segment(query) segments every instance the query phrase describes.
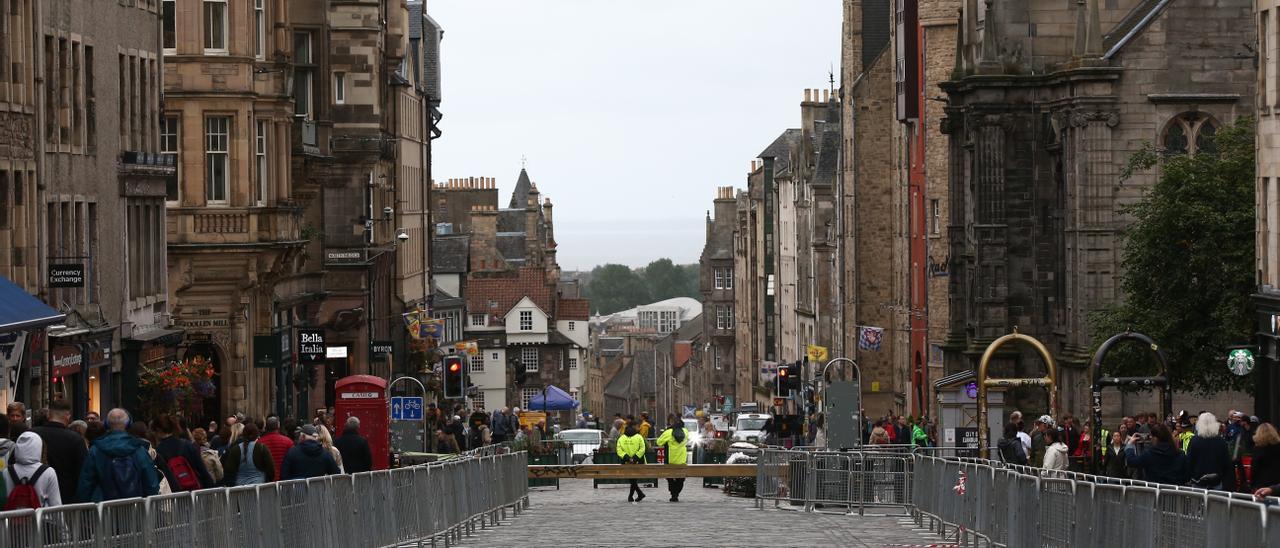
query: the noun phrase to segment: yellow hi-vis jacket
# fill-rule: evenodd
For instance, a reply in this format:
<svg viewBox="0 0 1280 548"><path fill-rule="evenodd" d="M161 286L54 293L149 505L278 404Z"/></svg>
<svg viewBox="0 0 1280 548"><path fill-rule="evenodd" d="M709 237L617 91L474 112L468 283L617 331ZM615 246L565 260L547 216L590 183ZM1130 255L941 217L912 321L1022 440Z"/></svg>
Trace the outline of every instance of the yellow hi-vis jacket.
<svg viewBox="0 0 1280 548"><path fill-rule="evenodd" d="M689 434L687 430L684 431L683 441L676 441L674 436L673 429L669 428L662 432L656 441L656 445L660 447L666 447L666 464L681 465L687 464L688 456L687 445L689 438Z"/></svg>
<svg viewBox="0 0 1280 548"><path fill-rule="evenodd" d="M618 456L622 459L629 457L634 457L643 462L645 461L646 444L643 436L637 434L632 436L623 435L619 437L616 443L616 451Z"/></svg>

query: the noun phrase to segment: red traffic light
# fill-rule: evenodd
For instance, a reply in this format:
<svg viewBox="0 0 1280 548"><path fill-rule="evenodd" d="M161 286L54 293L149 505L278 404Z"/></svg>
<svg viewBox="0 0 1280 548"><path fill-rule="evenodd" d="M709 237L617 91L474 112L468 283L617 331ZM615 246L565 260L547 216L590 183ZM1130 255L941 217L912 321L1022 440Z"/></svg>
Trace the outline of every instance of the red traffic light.
<svg viewBox="0 0 1280 548"><path fill-rule="evenodd" d="M453 362L449 364L449 371L452 372L458 372L460 369L460 364L457 362Z"/></svg>
<svg viewBox="0 0 1280 548"><path fill-rule="evenodd" d="M789 368L783 367L784 368L779 368L778 374L783 377L786 377L789 373Z"/></svg>

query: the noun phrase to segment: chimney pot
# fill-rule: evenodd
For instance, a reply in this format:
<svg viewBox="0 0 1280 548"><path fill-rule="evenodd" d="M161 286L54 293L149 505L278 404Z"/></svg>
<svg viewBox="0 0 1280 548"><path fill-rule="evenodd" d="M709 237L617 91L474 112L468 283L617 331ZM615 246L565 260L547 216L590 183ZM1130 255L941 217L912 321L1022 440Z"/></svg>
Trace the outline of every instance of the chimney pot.
<svg viewBox="0 0 1280 548"><path fill-rule="evenodd" d="M804 91L804 101L806 102L810 102L811 98L811 90L807 88Z"/></svg>
<svg viewBox="0 0 1280 548"><path fill-rule="evenodd" d="M828 102L830 97L830 90L823 90L823 102Z"/></svg>

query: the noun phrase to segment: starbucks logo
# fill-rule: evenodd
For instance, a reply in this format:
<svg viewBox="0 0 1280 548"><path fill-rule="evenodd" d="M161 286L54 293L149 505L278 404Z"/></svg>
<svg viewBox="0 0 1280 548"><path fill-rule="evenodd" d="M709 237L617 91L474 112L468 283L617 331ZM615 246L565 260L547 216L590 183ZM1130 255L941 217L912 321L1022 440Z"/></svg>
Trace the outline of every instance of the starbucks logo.
<svg viewBox="0 0 1280 548"><path fill-rule="evenodd" d="M1255 363L1253 353L1246 349L1237 349L1230 352L1227 360L1227 364L1231 372L1236 375L1241 376L1248 374L1253 370Z"/></svg>

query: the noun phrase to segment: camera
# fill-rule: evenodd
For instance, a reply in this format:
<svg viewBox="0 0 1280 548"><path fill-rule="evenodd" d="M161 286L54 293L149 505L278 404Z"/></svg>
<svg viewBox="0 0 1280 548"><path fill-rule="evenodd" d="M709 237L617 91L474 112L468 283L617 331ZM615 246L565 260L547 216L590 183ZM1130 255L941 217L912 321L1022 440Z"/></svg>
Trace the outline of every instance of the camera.
<svg viewBox="0 0 1280 548"><path fill-rule="evenodd" d="M397 240L401 242L405 242L409 240L410 236L405 231L401 231L396 236Z"/></svg>

